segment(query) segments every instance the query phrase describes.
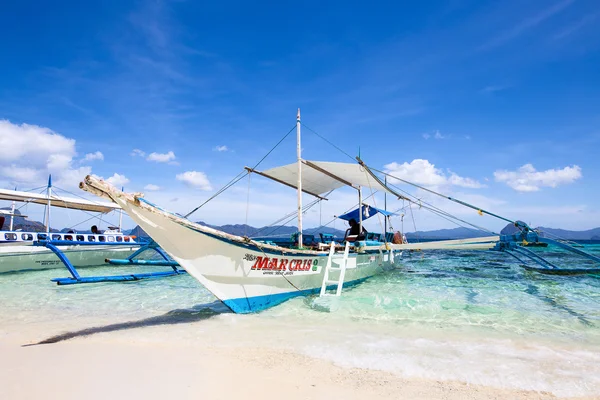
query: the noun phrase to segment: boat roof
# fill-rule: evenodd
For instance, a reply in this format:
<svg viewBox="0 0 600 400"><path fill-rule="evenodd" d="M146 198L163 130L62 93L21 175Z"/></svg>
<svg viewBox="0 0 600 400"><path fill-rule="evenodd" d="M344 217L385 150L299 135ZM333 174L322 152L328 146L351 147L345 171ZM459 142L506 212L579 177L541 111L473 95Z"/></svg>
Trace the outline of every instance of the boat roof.
<svg viewBox="0 0 600 400"><path fill-rule="evenodd" d="M357 189L360 187L372 189L374 191L385 191L397 195L393 190L382 184L380 180L376 178L368 168L358 163L346 163L302 160L301 170L303 191L316 197L323 198L322 195L344 186L349 186ZM249 168L245 168L250 171L266 177L290 187L297 188L298 174L298 167L296 162L295 163L273 168L260 172Z"/></svg>
<svg viewBox="0 0 600 400"><path fill-rule="evenodd" d="M362 220L365 220L369 218L374 216L379 213L385 216L395 215L393 212L385 210L379 209L375 207L365 204L363 204L362 209ZM359 221L359 208L355 209L336 218L342 219L348 221L352 219Z"/></svg>
<svg viewBox="0 0 600 400"><path fill-rule="evenodd" d="M50 202L51 206L56 207L79 210L94 212L106 213L120 208L117 204L113 203L92 201L83 199L65 197L52 194L50 197ZM48 202L48 198L47 194L39 194L13 190L5 189L0 189L0 200L18 201L19 202L34 203L46 205Z"/></svg>

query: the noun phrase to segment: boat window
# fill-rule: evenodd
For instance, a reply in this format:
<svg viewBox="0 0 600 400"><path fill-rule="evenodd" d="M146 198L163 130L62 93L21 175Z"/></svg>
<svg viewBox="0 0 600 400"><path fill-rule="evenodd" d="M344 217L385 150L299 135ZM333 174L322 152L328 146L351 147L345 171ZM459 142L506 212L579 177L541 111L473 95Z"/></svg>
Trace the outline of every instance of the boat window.
<svg viewBox="0 0 600 400"><path fill-rule="evenodd" d="M5 240L17 240L17 234L13 233L5 233Z"/></svg>
<svg viewBox="0 0 600 400"><path fill-rule="evenodd" d="M38 234L37 236L38 240L47 240L47 235L45 234Z"/></svg>
<svg viewBox="0 0 600 400"><path fill-rule="evenodd" d="M77 235L76 238L77 241L85 241L85 239L84 235Z"/></svg>
<svg viewBox="0 0 600 400"><path fill-rule="evenodd" d="M98 238L99 240L97 241L101 242L105 242L106 240L105 236L99 236Z"/></svg>
<svg viewBox="0 0 600 400"><path fill-rule="evenodd" d="M73 240L73 236L71 235L65 235L64 238L64 240L72 241Z"/></svg>
<svg viewBox="0 0 600 400"><path fill-rule="evenodd" d="M31 234L25 234L25 233L21 235L22 240L27 241L32 241L33 239L33 235Z"/></svg>
<svg viewBox="0 0 600 400"><path fill-rule="evenodd" d="M122 242L123 240L124 239L120 236L117 236L116 239L117 242Z"/></svg>
<svg viewBox="0 0 600 400"><path fill-rule="evenodd" d="M129 236L125 236L124 239L125 242L129 242L130 241L130 237Z"/></svg>
<svg viewBox="0 0 600 400"><path fill-rule="evenodd" d="M115 240L114 236L108 236L107 239L108 242L114 242Z"/></svg>
<svg viewBox="0 0 600 400"><path fill-rule="evenodd" d="M88 241L93 242L97 241L96 240L95 236L93 235L88 235Z"/></svg>
<svg viewBox="0 0 600 400"><path fill-rule="evenodd" d="M61 235L57 234L53 234L52 236L52 240L61 240Z"/></svg>

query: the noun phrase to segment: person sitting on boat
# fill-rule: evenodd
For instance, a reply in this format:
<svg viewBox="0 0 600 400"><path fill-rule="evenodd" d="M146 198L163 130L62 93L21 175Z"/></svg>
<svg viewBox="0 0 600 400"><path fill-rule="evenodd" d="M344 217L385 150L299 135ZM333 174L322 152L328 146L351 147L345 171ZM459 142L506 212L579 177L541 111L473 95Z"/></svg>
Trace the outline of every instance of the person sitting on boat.
<svg viewBox="0 0 600 400"><path fill-rule="evenodd" d="M365 240L368 232L363 226L361 232L360 226L355 219L350 219L349 222L350 228L346 230L346 234L344 240L351 241L361 240Z"/></svg>
<svg viewBox="0 0 600 400"><path fill-rule="evenodd" d="M91 233L94 234L99 234L101 233L98 229L96 225L93 225L91 228Z"/></svg>
<svg viewBox="0 0 600 400"><path fill-rule="evenodd" d="M394 234L392 242L394 244L406 244L408 243L405 235L403 234L399 231L398 231L394 233Z"/></svg>

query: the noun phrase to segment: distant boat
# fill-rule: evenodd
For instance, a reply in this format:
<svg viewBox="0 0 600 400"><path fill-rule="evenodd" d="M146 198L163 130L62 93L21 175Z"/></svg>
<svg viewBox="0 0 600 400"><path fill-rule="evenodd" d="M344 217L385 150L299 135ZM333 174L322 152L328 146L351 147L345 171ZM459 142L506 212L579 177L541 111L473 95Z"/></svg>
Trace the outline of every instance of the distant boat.
<svg viewBox="0 0 600 400"><path fill-rule="evenodd" d="M56 268L64 265L54 252L47 247L34 245L37 241L61 243L55 247L61 251L75 267L83 267L103 265L106 258L125 258L141 247L141 242L134 236L124 235L117 226L101 233L61 233L49 232L50 207L57 207L90 212L105 213L115 210L120 210L119 206L113 203L97 202L81 199L58 196L52 193L50 178L46 194L39 194L13 190L0 189L0 200L12 201L13 205L10 211L0 209L0 273ZM22 215L15 213L15 202L33 203L46 205L46 232L29 232L14 229L14 218Z"/></svg>

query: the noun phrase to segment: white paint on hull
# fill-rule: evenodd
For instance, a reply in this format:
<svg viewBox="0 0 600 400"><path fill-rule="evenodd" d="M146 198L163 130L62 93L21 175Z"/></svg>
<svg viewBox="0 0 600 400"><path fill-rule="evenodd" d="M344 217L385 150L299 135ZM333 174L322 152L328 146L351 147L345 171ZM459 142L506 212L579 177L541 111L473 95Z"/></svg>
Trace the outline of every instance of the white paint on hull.
<svg viewBox="0 0 600 400"><path fill-rule="evenodd" d="M265 246L262 250L251 243L220 237L208 228L201 227L186 221L185 225L162 211L144 205L136 206L117 196L117 201L133 220L139 224L147 233L185 269L217 297L227 303L227 300L286 294L320 288L329 251L297 251L288 249ZM345 275L345 282L361 280L371 276L385 268L393 265L392 252L386 251L366 254L350 254ZM268 258L268 264L277 262L278 270L268 269L253 269L259 257ZM294 260L302 260L302 264L310 262L311 266L306 270L290 270L289 266L298 262ZM333 270L330 279L337 279L340 272Z"/></svg>

